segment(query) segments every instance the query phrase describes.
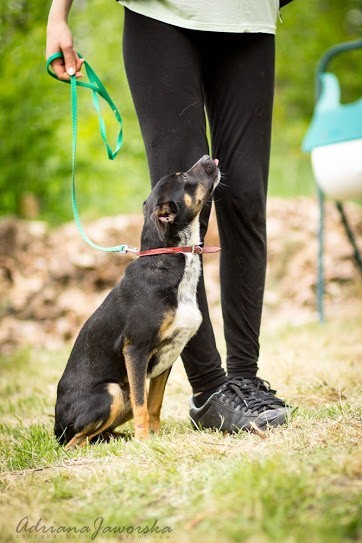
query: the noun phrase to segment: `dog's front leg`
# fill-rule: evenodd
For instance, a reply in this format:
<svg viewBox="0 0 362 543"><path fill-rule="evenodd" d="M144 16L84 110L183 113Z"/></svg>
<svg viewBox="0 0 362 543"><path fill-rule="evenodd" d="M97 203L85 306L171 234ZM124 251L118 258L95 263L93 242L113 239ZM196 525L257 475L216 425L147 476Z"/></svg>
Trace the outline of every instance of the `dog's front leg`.
<svg viewBox="0 0 362 543"><path fill-rule="evenodd" d="M159 431L160 421L160 413L162 405L165 387L171 370L171 367L158 376L151 378L150 382L148 398L149 424L151 431L156 433Z"/></svg>
<svg viewBox="0 0 362 543"><path fill-rule="evenodd" d="M131 344L125 344L123 351L130 389L130 393L135 429L135 439L142 439L147 438L149 433L149 416L147 404L146 376L149 354L149 350L145 348L139 348Z"/></svg>

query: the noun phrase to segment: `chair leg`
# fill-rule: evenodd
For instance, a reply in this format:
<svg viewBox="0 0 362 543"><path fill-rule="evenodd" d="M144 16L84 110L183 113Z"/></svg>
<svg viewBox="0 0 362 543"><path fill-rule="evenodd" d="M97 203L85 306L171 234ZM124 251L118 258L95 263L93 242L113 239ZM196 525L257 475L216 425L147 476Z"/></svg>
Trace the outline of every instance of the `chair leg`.
<svg viewBox="0 0 362 543"><path fill-rule="evenodd" d="M335 203L338 211L348 239L351 245L353 250L353 254L355 262L362 275L362 255L358 247L357 242L352 229L348 221L347 216L342 203L337 201Z"/></svg>
<svg viewBox="0 0 362 543"><path fill-rule="evenodd" d="M317 280L317 307L319 318L320 323L325 323L324 302L324 234L325 205L325 195L318 186L317 190L318 194L319 214L318 241L318 257Z"/></svg>

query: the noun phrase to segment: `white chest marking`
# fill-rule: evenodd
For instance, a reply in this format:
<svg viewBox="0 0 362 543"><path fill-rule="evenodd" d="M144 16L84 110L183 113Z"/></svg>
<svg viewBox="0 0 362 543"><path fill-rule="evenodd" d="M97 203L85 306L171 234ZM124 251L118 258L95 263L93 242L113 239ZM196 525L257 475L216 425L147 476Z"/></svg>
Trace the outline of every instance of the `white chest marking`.
<svg viewBox="0 0 362 543"><path fill-rule="evenodd" d="M160 374L171 366L176 360L190 339L197 331L202 321L202 317L197 304L196 295L197 286L201 269L200 260L197 255L189 254L185 254L186 260L184 274L178 288L177 299L177 308L174 319L165 334L163 343L156 354L157 362L149 376L154 377ZM188 234L186 243L198 244L199 240L199 222L198 217Z"/></svg>

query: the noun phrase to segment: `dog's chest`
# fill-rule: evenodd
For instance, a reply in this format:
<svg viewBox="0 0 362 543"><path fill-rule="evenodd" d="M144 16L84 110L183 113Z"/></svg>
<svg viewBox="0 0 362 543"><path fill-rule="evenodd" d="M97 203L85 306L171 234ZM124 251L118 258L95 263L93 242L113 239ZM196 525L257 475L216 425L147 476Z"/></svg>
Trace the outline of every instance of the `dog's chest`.
<svg viewBox="0 0 362 543"><path fill-rule="evenodd" d="M197 304L196 297L197 286L200 273L200 261L197 255L186 254L186 263L183 277L179 285L177 297L177 307L172 320L170 320L169 325L162 331L160 339L160 344L155 353L155 362L149 375L150 377L154 377L160 374L171 366L176 360L188 342L198 329L202 321L202 317Z"/></svg>

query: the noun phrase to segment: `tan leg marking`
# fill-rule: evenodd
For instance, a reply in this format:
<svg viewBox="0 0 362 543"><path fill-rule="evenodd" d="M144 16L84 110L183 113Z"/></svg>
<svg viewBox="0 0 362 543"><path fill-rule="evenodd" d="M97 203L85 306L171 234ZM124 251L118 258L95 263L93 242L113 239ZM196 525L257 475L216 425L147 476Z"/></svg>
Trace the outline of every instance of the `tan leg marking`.
<svg viewBox="0 0 362 543"><path fill-rule="evenodd" d="M158 337L162 340L164 339L167 334L168 329L172 326L173 323L175 318L175 312L174 310L170 310L170 311L166 313L163 319L158 333Z"/></svg>
<svg viewBox="0 0 362 543"><path fill-rule="evenodd" d="M120 415L125 406L124 404L122 391L117 383L109 383L107 387L108 392L112 397L109 417L105 422L99 421L94 424L88 426L78 433L67 443L65 448L83 447L92 439L112 425L114 422Z"/></svg>
<svg viewBox="0 0 362 543"><path fill-rule="evenodd" d="M149 415L147 407L147 398L145 394L144 405L134 405L133 408L134 419L135 431L135 439L142 440L148 438L149 434Z"/></svg>
<svg viewBox="0 0 362 543"><path fill-rule="evenodd" d="M148 399L149 421L149 426L151 431L157 433L159 432L160 422L160 414L163 401L164 393L166 385L171 369L171 367L159 375L151 379L150 382Z"/></svg>
<svg viewBox="0 0 362 543"><path fill-rule="evenodd" d="M146 374L148 359L144 353L136 353L131 354L132 345L126 344L123 350L130 389L130 395L134 421L136 439L144 439L148 437L149 433L149 416L147 406Z"/></svg>

